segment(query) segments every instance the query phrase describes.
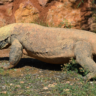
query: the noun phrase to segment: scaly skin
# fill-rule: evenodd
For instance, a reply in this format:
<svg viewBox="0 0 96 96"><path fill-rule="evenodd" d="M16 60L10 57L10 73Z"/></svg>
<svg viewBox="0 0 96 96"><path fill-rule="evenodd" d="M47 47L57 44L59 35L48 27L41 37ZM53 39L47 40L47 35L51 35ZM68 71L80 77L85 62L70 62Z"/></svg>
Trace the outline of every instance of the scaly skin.
<svg viewBox="0 0 96 96"><path fill-rule="evenodd" d="M80 30L72 29L58 28L44 27L39 25L26 23L15 23L4 27L0 28L0 48L5 47L5 44L11 44L11 48L9 58L9 65L4 67L3 68L7 69L16 66L21 58L23 53L27 55L35 58L48 63L59 64L66 63L72 57L76 57L77 62L83 67L91 72L84 78L88 80L96 76L96 64L91 57L92 57L93 54L96 54L96 34L91 32ZM26 51L25 53L23 50L24 48Z"/></svg>

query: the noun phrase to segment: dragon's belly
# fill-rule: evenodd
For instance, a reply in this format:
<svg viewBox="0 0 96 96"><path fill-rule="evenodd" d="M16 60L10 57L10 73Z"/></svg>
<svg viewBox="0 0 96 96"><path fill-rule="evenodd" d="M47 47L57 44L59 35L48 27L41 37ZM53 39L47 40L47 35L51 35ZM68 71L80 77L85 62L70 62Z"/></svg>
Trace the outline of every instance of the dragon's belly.
<svg viewBox="0 0 96 96"><path fill-rule="evenodd" d="M66 48L62 47L64 48L60 47L57 47L59 48L55 48L51 49L49 48L47 49L46 47L46 51L42 50L44 51L39 50L41 51L30 51L26 49L26 52L23 52L24 54L37 59L48 63L56 64L60 64L68 62L68 59L69 61L70 57L74 57L74 53L72 49L73 48L68 48L70 49Z"/></svg>
<svg viewBox="0 0 96 96"><path fill-rule="evenodd" d="M69 57L74 57L74 53L73 48L74 50L74 45L76 41L72 39L66 39L62 40L59 40L58 42L58 39L55 43L54 41L54 44L50 41L45 42L47 41L41 41L41 43L39 42L40 43L36 42L38 43L34 42L36 43L31 43L31 41L29 41L29 44L27 41L23 43L23 45L26 51L26 55L30 56L37 59L45 62L50 63L58 64L63 63L67 60L68 61L67 59L71 58Z"/></svg>
<svg viewBox="0 0 96 96"><path fill-rule="evenodd" d="M51 54L53 53L48 53L51 55L45 54L47 53L43 54L37 53L34 54L34 53L27 50L22 52L25 53L23 54L30 56L31 57L39 60L47 63L58 64L67 63L71 57L74 57L74 53L72 51L70 54L66 54L66 51L65 54L62 50L62 54L60 51L60 54L55 54L57 53Z"/></svg>

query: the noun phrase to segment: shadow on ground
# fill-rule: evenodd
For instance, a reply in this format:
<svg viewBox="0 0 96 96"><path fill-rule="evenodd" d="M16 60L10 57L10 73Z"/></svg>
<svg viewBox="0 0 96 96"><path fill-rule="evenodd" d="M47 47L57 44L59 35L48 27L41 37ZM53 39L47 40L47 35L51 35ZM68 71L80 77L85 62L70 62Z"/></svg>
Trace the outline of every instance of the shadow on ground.
<svg viewBox="0 0 96 96"><path fill-rule="evenodd" d="M44 70L58 71L61 71L62 69L61 65L63 64L51 64L40 61L36 59L30 58L29 58L26 56L24 56L24 59L23 57L15 68L18 69L19 68L23 68L27 66L36 68ZM76 64L71 64L70 62L69 66L67 63L67 67L63 65L65 71L71 71L69 70L73 71L77 71L77 73L81 74L83 76L87 75L86 74L86 70L81 71L81 69L80 71L81 67L78 63ZM4 58L0 58L0 61L5 63L9 61L9 58L7 57L2 57ZM96 56L93 57L93 58L96 63Z"/></svg>
<svg viewBox="0 0 96 96"><path fill-rule="evenodd" d="M61 64L51 64L40 61L36 59L28 58L22 58L18 64L15 68L22 68L26 66L35 67L40 69L49 70L53 70L60 71L61 69ZM0 58L1 63L3 61L8 61L10 59L7 57L3 57L5 58Z"/></svg>

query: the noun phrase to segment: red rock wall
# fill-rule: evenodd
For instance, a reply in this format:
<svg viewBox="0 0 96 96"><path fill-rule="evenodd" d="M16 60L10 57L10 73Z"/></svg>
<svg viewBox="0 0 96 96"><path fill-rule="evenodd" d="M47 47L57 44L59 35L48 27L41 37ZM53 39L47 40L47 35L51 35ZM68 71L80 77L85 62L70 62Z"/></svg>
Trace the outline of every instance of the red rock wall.
<svg viewBox="0 0 96 96"><path fill-rule="evenodd" d="M91 9L92 5L90 2L93 2L90 0L83 0L85 2L81 2L82 0L0 0L0 27L1 27L8 24L16 22L20 22L24 23L25 22L29 22L29 23L38 21L39 22L45 22L49 24L55 24L50 26L53 26L66 27L65 24L64 20L68 22L67 27L71 25L69 24L73 24L73 28L83 29L88 30L90 30L90 21L89 23L91 16L92 18L92 13ZM62 26L60 25L62 22ZM63 5L62 6L62 7L59 6ZM74 23L74 24L72 23L73 21ZM56 24L58 25L55 25Z"/></svg>

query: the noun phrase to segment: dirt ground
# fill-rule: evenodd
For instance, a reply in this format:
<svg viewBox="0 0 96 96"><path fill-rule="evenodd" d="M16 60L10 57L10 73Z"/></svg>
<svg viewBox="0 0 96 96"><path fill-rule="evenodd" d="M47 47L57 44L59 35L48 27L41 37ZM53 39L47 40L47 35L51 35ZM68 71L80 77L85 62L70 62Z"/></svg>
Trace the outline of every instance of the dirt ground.
<svg viewBox="0 0 96 96"><path fill-rule="evenodd" d="M10 49L2 49L4 50L0 50L0 58L5 57L9 57L9 55Z"/></svg>
<svg viewBox="0 0 96 96"><path fill-rule="evenodd" d="M48 64L35 59L33 59L27 56L23 55L22 59L20 61L16 67L12 69L6 70L2 70L4 69L0 68L0 96L96 96L96 84L95 80L94 82L92 81L87 83L81 79L82 75L78 73L78 72L74 70L73 72L72 70L66 71L60 69L62 68L60 64L55 65L53 64ZM0 50L0 65L8 63L9 57L8 59L9 53L9 49L3 49L5 50ZM77 71L77 68L76 69Z"/></svg>
<svg viewBox="0 0 96 96"><path fill-rule="evenodd" d="M64 96L59 94L61 94L58 89L58 87L55 88L57 89L54 89L56 85L57 86L60 82L62 84L68 80L72 80L72 82L75 82L75 80L74 76L68 75L61 71L61 65L57 64L57 65L52 64L48 64L35 59L33 59L27 56L23 55L23 56L19 63L15 68L7 70L4 70L0 68L0 96ZM8 57L9 49L3 49L5 50L0 50L0 65L8 63L9 58ZM68 83L70 83L69 81ZM75 75L76 77L76 74ZM59 91L56 91L57 90Z"/></svg>

